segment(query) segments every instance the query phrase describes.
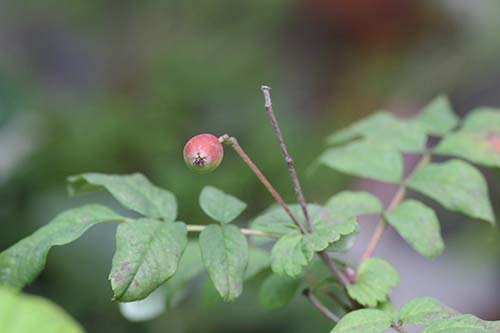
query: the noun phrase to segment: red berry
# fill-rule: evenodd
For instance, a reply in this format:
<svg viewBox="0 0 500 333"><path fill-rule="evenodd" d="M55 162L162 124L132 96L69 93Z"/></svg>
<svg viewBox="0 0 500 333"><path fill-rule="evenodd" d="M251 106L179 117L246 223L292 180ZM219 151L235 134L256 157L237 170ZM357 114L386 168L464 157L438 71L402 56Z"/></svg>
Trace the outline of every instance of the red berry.
<svg viewBox="0 0 500 333"><path fill-rule="evenodd" d="M186 144L183 151L184 155L184 159L187 165L190 169L199 173L207 173L216 169L222 160L224 151L223 152L223 147L218 138L211 134L200 134L191 138Z"/></svg>

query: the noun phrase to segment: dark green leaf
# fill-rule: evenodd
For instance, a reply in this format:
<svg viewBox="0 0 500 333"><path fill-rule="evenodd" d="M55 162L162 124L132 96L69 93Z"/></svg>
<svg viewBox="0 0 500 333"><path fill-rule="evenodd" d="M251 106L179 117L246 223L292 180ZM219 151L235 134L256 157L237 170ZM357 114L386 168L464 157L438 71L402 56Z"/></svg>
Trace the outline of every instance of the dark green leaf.
<svg viewBox="0 0 500 333"><path fill-rule="evenodd" d="M199 201L201 207L206 214L218 222L226 224L234 220L246 209L247 205L243 202L235 197L228 194L214 187L206 186L200 194Z"/></svg>
<svg viewBox="0 0 500 333"><path fill-rule="evenodd" d="M296 294L301 284L301 279L291 278L287 276L272 274L263 283L259 292L259 301L267 310L276 310L285 307L293 298Z"/></svg>
<svg viewBox="0 0 500 333"><path fill-rule="evenodd" d="M455 310L443 305L438 301L430 297L420 297L412 300L403 306L400 311L399 320L404 323L418 325L428 325L437 319L443 319L459 315Z"/></svg>
<svg viewBox="0 0 500 333"><path fill-rule="evenodd" d="M27 333L31 332L42 333L83 333L84 329L61 308L55 304L41 297L24 295L5 287L0 287L0 332L5 333Z"/></svg>
<svg viewBox="0 0 500 333"><path fill-rule="evenodd" d="M428 105L424 107L422 111L417 118L417 119L426 129L428 133L441 136L447 133L457 126L459 119L454 113L449 100L446 96L441 95L433 99Z"/></svg>
<svg viewBox="0 0 500 333"><path fill-rule="evenodd" d="M108 208L100 205L87 205L82 207L69 210L58 215L48 224L38 230L30 236L23 239L1 253L0 254L0 284L5 284L15 288L22 288L31 282L44 268L48 253L51 247L67 244L77 239L87 230L94 225L103 222L124 220L125 219Z"/></svg>
<svg viewBox="0 0 500 333"><path fill-rule="evenodd" d="M129 175L110 175L95 173L87 173L74 176L68 178L68 187L70 194L74 194L104 188L110 192L123 206L133 210L147 217L156 218L162 218L168 221L174 221L177 215L177 203L174 195L170 192L155 186L145 177L142 174L136 173Z"/></svg>
<svg viewBox="0 0 500 333"><path fill-rule="evenodd" d="M488 322L490 321L484 321L472 315L462 315L454 317L436 320L430 323L430 325L423 330L422 333L496 333L500 332L500 321Z"/></svg>
<svg viewBox="0 0 500 333"><path fill-rule="evenodd" d="M291 277L296 277L302 272L302 268L307 265L312 258L311 257L307 257L303 250L302 234L296 231L294 231L282 237L276 242L272 249L271 255L272 265L272 270L278 274L285 274Z"/></svg>
<svg viewBox="0 0 500 333"><path fill-rule="evenodd" d="M368 192L360 191L343 191L336 194L329 199L328 200L325 206L330 209L335 216L349 218L358 216L364 214L368 214L383 213L383 207L379 199Z"/></svg>
<svg viewBox="0 0 500 333"><path fill-rule="evenodd" d="M488 195L488 191L486 181L480 172L468 163L458 160L452 160L447 162L438 164L430 164L416 171L412 177L408 180L408 186L434 199L450 210L460 212L469 216L482 219L492 223L495 221Z"/></svg>
<svg viewBox="0 0 500 333"><path fill-rule="evenodd" d="M333 329L330 333L383 333L387 329L391 327L392 322L391 317L381 310L373 309L362 309L360 310L352 311L343 317L340 321Z"/></svg>
<svg viewBox="0 0 500 333"><path fill-rule="evenodd" d="M179 222L165 222L149 219L140 219L135 221L124 223L119 226L116 236L116 250L113 260L111 272L109 277L116 300L123 302L135 301L145 298L172 276L176 272L180 258L187 244L187 235L186 224Z"/></svg>
<svg viewBox="0 0 500 333"><path fill-rule="evenodd" d="M341 147L328 149L320 157L319 162L329 167L345 173L357 176L369 178L391 183L397 183L401 181L403 170L403 163L401 155L395 148L369 141L356 141Z"/></svg>
<svg viewBox="0 0 500 333"><path fill-rule="evenodd" d="M398 150L412 152L421 151L425 148L426 138L426 134L423 126L419 123L394 117L392 114L385 112L378 112L370 116L355 123L348 127L333 134L327 139L329 144L338 144L360 137L364 138L371 142L375 142L392 147Z"/></svg>
<svg viewBox="0 0 500 333"><path fill-rule="evenodd" d="M444 245L440 231L440 225L436 215L432 209L415 200L406 200L398 206L392 211L386 214L386 219L409 244L417 251L421 254L427 257L432 258L440 254L444 250Z"/></svg>
<svg viewBox="0 0 500 333"><path fill-rule="evenodd" d="M337 219L336 220L335 215L329 213L329 209L325 209L322 214L316 217L313 223L314 227L314 231L303 236L303 247L309 262L314 253L324 250L331 244L341 239L342 236L346 236L356 232L357 228L356 217Z"/></svg>
<svg viewBox="0 0 500 333"><path fill-rule="evenodd" d="M376 306L378 302L385 302L390 292L399 282L399 274L387 261L377 258L372 258L364 261L360 266L357 277L357 281L347 287L348 292L351 297L363 305L372 307Z"/></svg>
<svg viewBox="0 0 500 333"><path fill-rule="evenodd" d="M203 261L211 279L221 296L226 300L233 300L241 294L243 287L243 280L249 257L247 240L238 228L232 225L226 225L222 226L214 225L210 225L201 232L199 239Z"/></svg>

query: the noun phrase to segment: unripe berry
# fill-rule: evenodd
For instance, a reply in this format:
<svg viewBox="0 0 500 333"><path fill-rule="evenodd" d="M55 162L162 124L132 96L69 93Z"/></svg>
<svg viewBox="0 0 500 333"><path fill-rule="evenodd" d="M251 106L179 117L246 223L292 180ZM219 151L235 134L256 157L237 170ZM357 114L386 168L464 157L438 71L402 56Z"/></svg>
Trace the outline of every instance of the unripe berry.
<svg viewBox="0 0 500 333"><path fill-rule="evenodd" d="M191 138L186 144L183 151L185 163L192 170L199 173L206 173L211 172L216 169L221 162L224 154L223 147L218 138L211 134L200 134Z"/></svg>

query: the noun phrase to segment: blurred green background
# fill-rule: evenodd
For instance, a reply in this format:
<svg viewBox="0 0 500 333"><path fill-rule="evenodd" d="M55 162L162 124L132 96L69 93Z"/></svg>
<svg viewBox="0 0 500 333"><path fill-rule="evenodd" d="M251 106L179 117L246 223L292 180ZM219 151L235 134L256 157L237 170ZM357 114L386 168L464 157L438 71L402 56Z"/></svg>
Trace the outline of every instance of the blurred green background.
<svg viewBox="0 0 500 333"><path fill-rule="evenodd" d="M92 200L118 206L104 194L67 199L64 185L66 176L88 171L115 173L143 172L155 183L176 193L182 221L199 224L208 223L198 206L198 193L205 184L216 186L250 203L242 222L269 206L272 198L233 152L227 149L224 164L213 174L200 176L187 171L180 154L187 138L202 132L234 135L288 201L295 197L276 140L263 107L260 84L271 85L275 109L309 201L321 201L343 187L361 187L386 197L392 189L375 182L360 182L322 168L309 173L312 162L324 148L324 136L377 109L388 109L402 116L410 116L435 95L446 92L460 115L480 105L500 106L500 3L494 0L472 1L365 0L337 1L324 0L182 1L57 0L35 1L4 0L0 2L0 251L47 222L60 211ZM327 332L331 324L299 297L287 309L268 314L257 305L254 285L249 285L240 301L210 307L199 304L196 294L154 321L133 324L122 317L112 297L107 277L114 248L114 225L97 226L76 243L51 251L46 270L27 291L46 296L65 308L91 332ZM443 257L430 263L413 254L396 236L388 234L388 244L380 250L402 270L403 283L394 296L398 304L422 292L442 299L462 310L490 319L500 319L498 289L500 280L498 231L450 213L440 215L448 248ZM498 218L500 192L498 172L486 170L490 185L490 192ZM422 269L431 272L427 279L419 275Z"/></svg>

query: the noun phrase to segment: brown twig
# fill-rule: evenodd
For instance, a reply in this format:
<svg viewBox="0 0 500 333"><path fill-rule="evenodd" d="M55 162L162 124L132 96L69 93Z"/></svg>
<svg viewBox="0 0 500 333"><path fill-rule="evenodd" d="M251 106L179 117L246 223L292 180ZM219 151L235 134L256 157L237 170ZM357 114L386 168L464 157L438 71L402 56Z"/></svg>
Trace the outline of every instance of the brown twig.
<svg viewBox="0 0 500 333"><path fill-rule="evenodd" d="M264 175L260 170L254 163L242 148L239 144L236 138L232 137L227 134L225 134L219 138L219 141L229 144L251 169L266 188L291 219L296 226L298 227L302 234L306 234L307 232L291 211L281 196Z"/></svg>
<svg viewBox="0 0 500 333"><path fill-rule="evenodd" d="M344 286L349 286L350 282L340 269L339 269L325 251L320 251L322 252L318 252L318 255L325 264L329 269L337 278Z"/></svg>
<svg viewBox="0 0 500 333"><path fill-rule="evenodd" d="M331 320L337 323L340 321L340 318L329 310L326 306L321 303L312 292L309 288L303 290L303 295L321 312L327 317Z"/></svg>
<svg viewBox="0 0 500 333"><path fill-rule="evenodd" d="M270 86L262 85L261 89L264 95L265 103L265 108L270 118L273 127L278 138L281 150L285 158L292 181L293 182L296 195L303 212L306 221L310 232L314 231L314 226L309 215L306 202L297 173L295 167L293 160L288 152L286 145L277 120L273 111L270 93Z"/></svg>
<svg viewBox="0 0 500 333"><path fill-rule="evenodd" d="M270 86L262 85L261 89L263 93L265 101L265 108L271 120L272 125L278 138L280 147L285 158L294 187L297 198L303 212L310 232L314 232L314 226L308 212L307 206L293 160L288 152L286 145L277 120L272 107L272 103L270 93ZM346 277L337 267L325 251L321 251L317 253L321 259L327 266L330 270L345 287L350 284L349 280Z"/></svg>
<svg viewBox="0 0 500 333"><path fill-rule="evenodd" d="M386 213L391 211L399 205L404 198L406 194L406 181L419 169L430 162L430 156L428 153L424 153L414 168L405 178L399 186L394 196L388 206L384 213ZM388 224L383 215L380 219L372 237L365 251L362 256L361 261L362 262L371 257L383 234Z"/></svg>

